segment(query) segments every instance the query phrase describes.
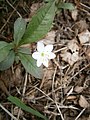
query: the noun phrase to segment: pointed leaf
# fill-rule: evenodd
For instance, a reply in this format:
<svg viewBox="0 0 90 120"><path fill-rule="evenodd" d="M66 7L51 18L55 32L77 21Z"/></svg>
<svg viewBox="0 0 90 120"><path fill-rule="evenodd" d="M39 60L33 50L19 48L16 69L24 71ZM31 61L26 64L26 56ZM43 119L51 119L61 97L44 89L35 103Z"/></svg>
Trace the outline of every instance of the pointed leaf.
<svg viewBox="0 0 90 120"><path fill-rule="evenodd" d="M7 69L12 66L12 65L14 61L15 55L14 51L10 51L8 55L5 59L5 61L4 59L1 63L0 61L0 70L2 71Z"/></svg>
<svg viewBox="0 0 90 120"><path fill-rule="evenodd" d="M0 49L1 49L6 46L8 45L8 43L3 41L0 41Z"/></svg>
<svg viewBox="0 0 90 120"><path fill-rule="evenodd" d="M57 5L58 9L65 9L74 10L75 8L73 4L71 3L61 3L61 2Z"/></svg>
<svg viewBox="0 0 90 120"><path fill-rule="evenodd" d="M43 72L42 67L37 67L36 63L36 59L35 61L31 56L31 55L24 54L22 53L23 54L20 53L18 54L21 61L21 62L26 70L28 72L32 75L37 78L40 78L40 80L43 76Z"/></svg>
<svg viewBox="0 0 90 120"><path fill-rule="evenodd" d="M20 44L24 44L34 42L39 40L45 36L50 29L52 25L53 20L55 15L55 9L56 11L55 6L55 1L53 2L47 3L46 5L40 8L36 15L32 17L32 19L28 25L28 26L22 40L21 39Z"/></svg>
<svg viewBox="0 0 90 120"><path fill-rule="evenodd" d="M25 31L26 27L26 22L23 18L19 18L15 21L14 26L14 41L17 46L22 37Z"/></svg>
<svg viewBox="0 0 90 120"><path fill-rule="evenodd" d="M45 3L52 2L55 0L43 0Z"/></svg>
<svg viewBox="0 0 90 120"><path fill-rule="evenodd" d="M19 99L17 97L9 96L7 99L17 106L26 111L32 114L44 119L45 120L47 120L47 118L39 112L38 111L31 108L26 105Z"/></svg>

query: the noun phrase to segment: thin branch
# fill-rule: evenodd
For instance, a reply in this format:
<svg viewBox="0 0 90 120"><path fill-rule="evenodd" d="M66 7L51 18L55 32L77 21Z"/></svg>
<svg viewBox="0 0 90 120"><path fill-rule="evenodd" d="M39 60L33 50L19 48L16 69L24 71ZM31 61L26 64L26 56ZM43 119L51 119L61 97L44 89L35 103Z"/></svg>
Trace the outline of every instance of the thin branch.
<svg viewBox="0 0 90 120"><path fill-rule="evenodd" d="M45 93L40 89L34 86L35 90L36 89L46 96L49 100L53 101L55 101L51 98ZM33 86L32 85L32 87L33 87Z"/></svg>
<svg viewBox="0 0 90 120"><path fill-rule="evenodd" d="M19 120L11 114L5 107L0 104L0 106L10 117L11 115L11 119L12 118L15 120Z"/></svg>
<svg viewBox="0 0 90 120"><path fill-rule="evenodd" d="M86 109L85 107L79 114L76 118L75 120L79 120L78 119L83 113Z"/></svg>
<svg viewBox="0 0 90 120"><path fill-rule="evenodd" d="M64 118L60 109L57 103L58 102L55 102L58 110L61 116L61 119L64 120Z"/></svg>
<svg viewBox="0 0 90 120"><path fill-rule="evenodd" d="M16 11L19 16L19 17L23 17L21 15L11 3L7 0L6 1L14 10L15 11Z"/></svg>
<svg viewBox="0 0 90 120"><path fill-rule="evenodd" d="M27 80L27 76L28 74L26 72L25 79L23 90L22 95L23 96L24 96L26 90ZM21 109L20 107L17 118L19 119L21 111ZM23 97L22 99L23 102Z"/></svg>

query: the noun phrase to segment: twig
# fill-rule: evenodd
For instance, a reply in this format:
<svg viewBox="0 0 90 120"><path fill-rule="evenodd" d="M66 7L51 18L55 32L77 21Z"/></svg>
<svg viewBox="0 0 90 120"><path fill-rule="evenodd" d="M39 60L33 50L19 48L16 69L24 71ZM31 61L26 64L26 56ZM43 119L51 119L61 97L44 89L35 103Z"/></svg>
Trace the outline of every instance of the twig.
<svg viewBox="0 0 90 120"><path fill-rule="evenodd" d="M80 71L75 74L70 78L68 79L71 80L81 72L85 69L90 66L90 64L88 64L80 70L78 70Z"/></svg>
<svg viewBox="0 0 90 120"><path fill-rule="evenodd" d="M56 116L61 114L59 113L54 112L47 110L43 112L45 112L46 113L51 115L51 114Z"/></svg>
<svg viewBox="0 0 90 120"><path fill-rule="evenodd" d="M53 61L60 70L61 68L61 67L58 62L54 59Z"/></svg>
<svg viewBox="0 0 90 120"><path fill-rule="evenodd" d="M59 49L55 51L54 52L54 53L58 53L59 52L67 49L67 47L64 47Z"/></svg>
<svg viewBox="0 0 90 120"><path fill-rule="evenodd" d="M63 105L59 105L59 108L62 109L62 108L67 109L72 109L79 110L79 108L77 108L71 105L67 106ZM51 108L50 105L50 104L44 107L47 108L45 109ZM58 104L59 104L59 103L58 102Z"/></svg>
<svg viewBox="0 0 90 120"><path fill-rule="evenodd" d="M19 120L11 114L5 107L0 104L0 107L10 116L15 120Z"/></svg>
<svg viewBox="0 0 90 120"><path fill-rule="evenodd" d="M11 3L7 0L6 1L14 10L15 11L16 11L19 16L19 17L23 17L21 15Z"/></svg>
<svg viewBox="0 0 90 120"><path fill-rule="evenodd" d="M26 72L25 79L24 85L23 89L22 96L24 96L26 90L27 80L27 74ZM17 118L19 119L21 111L21 109L20 107ZM22 100L23 102L23 97Z"/></svg>
<svg viewBox="0 0 90 120"><path fill-rule="evenodd" d="M90 10L90 7L82 3L80 3L80 5Z"/></svg>
<svg viewBox="0 0 90 120"><path fill-rule="evenodd" d="M40 89L41 89L45 81L45 78L47 74L48 70L45 71L47 72L45 72L43 77L42 80L42 81L40 85Z"/></svg>
<svg viewBox="0 0 90 120"><path fill-rule="evenodd" d="M17 5L15 9L13 6L13 11L12 12L3 26L1 27L0 32L2 31L9 21L13 14L15 12L18 5ZM8 0L6 0L8 4L12 7L12 6ZM20 13L19 16L21 17Z"/></svg>
<svg viewBox="0 0 90 120"><path fill-rule="evenodd" d="M31 87L33 87L45 95L49 100L53 101L55 101L51 98L40 89L34 86Z"/></svg>
<svg viewBox="0 0 90 120"><path fill-rule="evenodd" d="M24 96L26 90L27 82L27 76L28 74L26 72L25 79L23 90L23 94L22 92L23 96Z"/></svg>
<svg viewBox="0 0 90 120"><path fill-rule="evenodd" d="M54 92L55 94L54 85L55 77L57 69L57 66L56 66L53 77L52 84L52 96L53 94Z"/></svg>
<svg viewBox="0 0 90 120"><path fill-rule="evenodd" d="M0 32L2 31L9 21L15 11L13 10L12 12L3 26L1 27Z"/></svg>
<svg viewBox="0 0 90 120"><path fill-rule="evenodd" d="M79 9L82 10L82 11L88 13L86 14L90 16L90 13L86 10L81 8Z"/></svg>
<svg viewBox="0 0 90 120"><path fill-rule="evenodd" d="M64 118L58 105L57 102L55 102L58 110L61 116L62 120L64 120Z"/></svg>
<svg viewBox="0 0 90 120"><path fill-rule="evenodd" d="M46 95L43 95L43 96L35 98L35 100L38 100L44 98ZM62 87L61 86L56 89L53 91L55 92L61 89ZM52 92L49 92L47 95L48 96L52 94Z"/></svg>
<svg viewBox="0 0 90 120"><path fill-rule="evenodd" d="M78 119L82 114L85 110L87 108L84 108L75 119L75 120L79 120Z"/></svg>

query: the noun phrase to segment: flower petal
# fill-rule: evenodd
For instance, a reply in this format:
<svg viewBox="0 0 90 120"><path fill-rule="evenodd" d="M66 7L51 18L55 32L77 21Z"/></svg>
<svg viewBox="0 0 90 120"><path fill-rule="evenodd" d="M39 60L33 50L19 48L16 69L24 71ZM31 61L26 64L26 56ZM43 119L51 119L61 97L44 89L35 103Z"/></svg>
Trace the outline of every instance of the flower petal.
<svg viewBox="0 0 90 120"><path fill-rule="evenodd" d="M40 56L40 53L38 52L34 52L32 55L33 58L37 60Z"/></svg>
<svg viewBox="0 0 90 120"><path fill-rule="evenodd" d="M37 48L38 52L43 52L44 50L44 46L43 42L38 42L37 44Z"/></svg>
<svg viewBox="0 0 90 120"><path fill-rule="evenodd" d="M43 65L46 67L48 67L48 60L49 59L45 58L43 60Z"/></svg>
<svg viewBox="0 0 90 120"><path fill-rule="evenodd" d="M53 45L46 45L45 48L45 52L51 52L53 49Z"/></svg>
<svg viewBox="0 0 90 120"><path fill-rule="evenodd" d="M37 62L37 67L40 67L42 65L43 61L40 59L38 59Z"/></svg>
<svg viewBox="0 0 90 120"><path fill-rule="evenodd" d="M57 56L52 52L50 52L48 55L48 59L53 59Z"/></svg>

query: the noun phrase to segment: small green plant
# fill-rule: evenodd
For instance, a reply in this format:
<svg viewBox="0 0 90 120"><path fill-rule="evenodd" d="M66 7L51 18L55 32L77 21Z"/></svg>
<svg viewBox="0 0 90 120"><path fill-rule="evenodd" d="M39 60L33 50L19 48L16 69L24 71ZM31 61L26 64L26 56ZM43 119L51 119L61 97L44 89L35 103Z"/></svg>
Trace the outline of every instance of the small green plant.
<svg viewBox="0 0 90 120"><path fill-rule="evenodd" d="M34 115L45 120L48 120L45 116L36 110L33 109L26 105L19 99L17 97L9 96L8 99L10 101L17 106L21 108L21 109Z"/></svg>
<svg viewBox="0 0 90 120"><path fill-rule="evenodd" d="M32 56L29 48L25 48L24 45L39 41L41 39L47 34L50 29L51 29L54 18L57 11L60 11L60 9L70 9L70 10L74 9L74 6L70 3L66 3L62 2L59 0L44 0L45 2L45 3L37 12L32 18L28 25L26 22L23 18L17 18L17 19L14 24L14 32L13 39L14 39L11 43L3 42L5 41L0 41L0 70L2 71L7 69L11 66L12 66L15 61L21 61L22 64L26 70L28 72L35 77L41 79L43 75L43 72L42 67L38 67L43 63L47 68L48 65L48 59L51 59L55 57L55 56L52 52L51 53L53 47L51 46L49 46L51 50L47 51L46 50L41 53L39 50L38 53L41 56L42 60L37 64L35 59L39 60L39 58L35 56L36 53L33 54L34 58ZM10 101L14 104L26 111L31 113L32 114L42 118L42 119L47 120L47 118L37 111L27 106L17 98L12 96L9 96L8 99ZM47 62L45 61L44 61L43 57L44 55L47 59L48 57ZM45 52L50 52L50 53L45 54L47 53ZM52 55L52 56L49 55L53 54ZM45 49L44 46L43 48Z"/></svg>
<svg viewBox="0 0 90 120"><path fill-rule="evenodd" d="M34 76L34 77L42 79L43 73L42 67L38 67L36 63L36 60L32 58L29 48L26 48L22 46L25 44L29 44L33 42L36 42L44 37L48 32L51 29L54 18L55 15L58 10L66 8L72 10L70 9L74 9L73 5L70 3L63 3L59 1L61 0L45 0L45 3L37 12L32 18L28 25L25 20L22 18L17 18L17 19L14 24L14 33L13 37L14 39L11 43L3 42L5 41L0 41L0 70L2 71L7 69L11 66L12 66L14 62L18 59L19 62L20 60L22 64L27 71L28 72Z"/></svg>

